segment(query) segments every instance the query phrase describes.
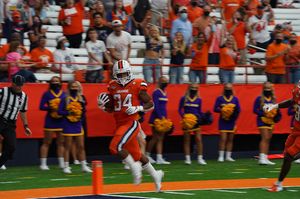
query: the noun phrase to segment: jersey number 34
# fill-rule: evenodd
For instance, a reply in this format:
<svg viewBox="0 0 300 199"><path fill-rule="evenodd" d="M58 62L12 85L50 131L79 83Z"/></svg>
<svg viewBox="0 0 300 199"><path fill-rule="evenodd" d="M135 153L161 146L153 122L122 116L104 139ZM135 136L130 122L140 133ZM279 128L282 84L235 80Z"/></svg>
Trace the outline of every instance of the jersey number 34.
<svg viewBox="0 0 300 199"><path fill-rule="evenodd" d="M132 95L130 92L129 95L128 93L122 102L122 98L121 94L114 94L114 101L118 102L117 103L114 108L114 111L121 111L121 108L124 107L131 107L132 105Z"/></svg>

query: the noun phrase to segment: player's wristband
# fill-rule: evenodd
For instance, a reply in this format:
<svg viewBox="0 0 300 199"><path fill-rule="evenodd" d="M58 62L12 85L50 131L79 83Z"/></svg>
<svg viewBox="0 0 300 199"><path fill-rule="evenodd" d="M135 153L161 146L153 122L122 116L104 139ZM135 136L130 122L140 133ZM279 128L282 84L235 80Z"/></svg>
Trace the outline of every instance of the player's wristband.
<svg viewBox="0 0 300 199"><path fill-rule="evenodd" d="M279 108L278 104L274 104L276 105L273 105L274 109L278 109Z"/></svg>
<svg viewBox="0 0 300 199"><path fill-rule="evenodd" d="M24 129L29 128L28 124L25 124L24 127Z"/></svg>

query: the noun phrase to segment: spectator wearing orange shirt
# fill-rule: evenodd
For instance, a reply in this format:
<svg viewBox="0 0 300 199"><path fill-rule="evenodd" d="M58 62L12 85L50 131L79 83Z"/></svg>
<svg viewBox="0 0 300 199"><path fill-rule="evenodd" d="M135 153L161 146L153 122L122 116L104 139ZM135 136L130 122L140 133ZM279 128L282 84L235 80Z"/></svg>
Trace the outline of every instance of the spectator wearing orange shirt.
<svg viewBox="0 0 300 199"><path fill-rule="evenodd" d="M34 66L31 67L31 71L36 72L46 72L46 71L41 69L46 69L51 67L51 64L46 64L49 62L53 62L54 60L54 58L52 52L45 48L46 44L46 36L39 36L38 39L37 44L38 42L38 47L32 50L31 53L31 60L35 62L45 62L45 64L38 64ZM49 71L49 70L47 71L48 73Z"/></svg>
<svg viewBox="0 0 300 199"><path fill-rule="evenodd" d="M244 2L244 0L222 0L221 5L221 11L220 9L221 15L221 19L226 20L227 23L230 22L231 18L232 18L232 14L236 11L237 11L238 8L243 6Z"/></svg>
<svg viewBox="0 0 300 199"><path fill-rule="evenodd" d="M107 24L106 17L106 12L104 8L104 6L102 2L103 1L96 1L93 5L92 9L91 7L90 10L90 23L89 27L91 27L95 26L94 18L93 17L95 13L101 13L102 17L102 24L105 25Z"/></svg>
<svg viewBox="0 0 300 199"><path fill-rule="evenodd" d="M247 20L254 15L257 15L257 6L261 4L260 3L258 0L249 0L245 2L244 7L246 11L248 17L247 18L245 21L249 21Z"/></svg>
<svg viewBox="0 0 300 199"><path fill-rule="evenodd" d="M107 25L111 27L114 20L119 20L122 22L123 26L123 30L130 33L131 31L131 19L130 15L132 14L132 9L131 5L124 7L123 4L122 0L114 0L114 5L112 10L107 13L107 19L106 17L107 23Z"/></svg>
<svg viewBox="0 0 300 199"><path fill-rule="evenodd" d="M288 53L289 51L287 45L282 43L284 37L282 32L279 32L275 33L275 42L271 43L268 47L266 52L265 59L267 61L267 65L265 68L265 72L267 77L267 81L273 83L282 83L285 72L284 65L285 67L285 60L287 60ZM278 66L282 66L283 67L278 67Z"/></svg>
<svg viewBox="0 0 300 199"><path fill-rule="evenodd" d="M209 50L213 40L212 32L216 29L212 29L211 33L210 31L210 36L208 40L207 39L204 33L205 32L199 32L198 37L198 43L194 43L192 47L191 46L192 57L192 61L190 65L189 77L189 81L192 82L196 82L196 80L197 76L198 76L200 84L206 83L207 74L206 74L208 62L208 56Z"/></svg>
<svg viewBox="0 0 300 199"><path fill-rule="evenodd" d="M172 8L173 7L169 7L169 24L171 25L173 21L179 18L178 12L179 14L179 8L182 7L178 4L177 4Z"/></svg>
<svg viewBox="0 0 300 199"><path fill-rule="evenodd" d="M300 45L298 44L297 43L297 35L294 33L292 33L289 38L289 46L288 44L289 51L286 57L286 65L298 65L298 67L291 67L289 68L289 72L290 84L295 84L299 82L300 76L300 69L299 65L300 61Z"/></svg>
<svg viewBox="0 0 300 199"><path fill-rule="evenodd" d="M206 27L208 27L211 20L211 17L209 16L211 9L211 7L207 5L203 7L203 15L195 20L192 24L192 25L194 29L193 32L193 36L194 34L195 28L196 30L196 32L204 32ZM197 42L197 41L198 40L194 41Z"/></svg>
<svg viewBox="0 0 300 199"><path fill-rule="evenodd" d="M254 40L252 35L252 31L249 25L242 22L240 13L237 11L236 10L233 14L232 18L232 22L228 23L227 26L228 31L230 35L233 35L237 44L238 51L240 52L240 57L241 57L238 63L240 65L246 65L247 61L246 53L246 49L245 44L246 46L246 41L245 36L248 31L250 39L251 44L256 45L256 41Z"/></svg>
<svg viewBox="0 0 300 199"><path fill-rule="evenodd" d="M9 43L5 45L3 45L0 49L0 58L3 58L7 52L8 52L10 47L10 43ZM27 49L23 46L20 46L20 48L22 48L25 53L23 57L22 55L22 60L30 60L31 56ZM20 43L21 39L20 34L18 33L13 33L11 37L11 41L19 41Z"/></svg>
<svg viewBox="0 0 300 199"><path fill-rule="evenodd" d="M65 0L65 8L61 9L59 13L58 22L63 28L63 33L66 37L68 40L70 44L69 48L80 48L80 47L82 40L82 34L84 31L82 22L83 16L84 5L86 4L86 0L81 0L77 3L74 6L74 0Z"/></svg>
<svg viewBox="0 0 300 199"><path fill-rule="evenodd" d="M198 7L197 4L197 0L191 0L191 4L187 7L188 11L188 17L189 21L193 24L193 23L195 20L203 15L203 11L202 8ZM198 41L195 39L197 39L198 31L195 27L193 30L193 31L194 42Z"/></svg>
<svg viewBox="0 0 300 199"><path fill-rule="evenodd" d="M224 40L226 29L225 25L224 27L223 25L221 32L220 45L220 54L219 73L219 78L221 83L234 83L234 77L235 75L234 70L236 63L239 59L239 54L237 51L236 43L235 38L231 35L227 37L226 41Z"/></svg>

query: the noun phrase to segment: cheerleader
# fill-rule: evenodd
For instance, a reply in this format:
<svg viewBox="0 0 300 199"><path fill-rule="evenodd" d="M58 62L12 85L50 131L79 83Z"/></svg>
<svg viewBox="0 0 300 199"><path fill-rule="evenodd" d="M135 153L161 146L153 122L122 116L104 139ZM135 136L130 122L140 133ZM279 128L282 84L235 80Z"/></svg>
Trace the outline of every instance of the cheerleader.
<svg viewBox="0 0 300 199"><path fill-rule="evenodd" d="M154 126L154 120L158 118L159 119L167 118L167 116L166 105L168 101L168 97L166 92L165 89L167 87L168 83L168 79L164 76L163 76L159 78L158 84L158 88L153 92L152 97L155 107L151 114L150 120L149 121L149 125L152 126L152 131L153 135L151 139L148 143L146 150L146 157L149 159L150 163L163 164L171 164L171 163L164 160L162 156L164 135L165 133L157 131ZM155 162L150 155L152 150L155 145L156 145L156 150L157 154L156 157L157 157Z"/></svg>
<svg viewBox="0 0 300 199"><path fill-rule="evenodd" d="M65 173L71 173L69 165L69 159L73 138L74 136L77 146L78 154L78 158L82 167L82 172L92 172L90 168L86 166L86 156L84 146L84 133L81 120L83 115L85 111L85 102L81 96L78 91L80 87L75 81L70 81L67 88L66 95L62 99L58 109L58 114L63 116L63 129L62 134L65 140L65 148L64 159L65 163L63 171Z"/></svg>
<svg viewBox="0 0 300 199"><path fill-rule="evenodd" d="M183 119L185 114L192 114L196 117L195 118L197 122L197 116L201 114L202 113L201 109L201 105L202 101L199 95L198 87L198 83L191 83L188 88L184 96L181 98L179 106L179 113ZM191 138L190 133L194 131L196 146L197 144L198 164L202 165L206 165L207 164L203 158L203 147L201 135L201 129L200 125L196 124L195 126L190 129L184 129L183 127L184 137L184 144L185 162L186 166L191 164L190 153L190 140ZM183 113L182 111L183 108Z"/></svg>
<svg viewBox="0 0 300 199"><path fill-rule="evenodd" d="M71 149L71 153L73 160L73 164L80 164L79 159L78 161L78 156L76 142L74 138L73 141ZM82 125L84 132L84 140L86 140L87 132L87 127L85 114L83 114L81 119ZM81 95L83 99L83 101L86 103L83 105L87 106L87 101L84 95L83 94L83 90L82 86L80 82L76 81L76 82L79 86L79 90L78 91L79 95Z"/></svg>
<svg viewBox="0 0 300 199"><path fill-rule="evenodd" d="M294 118L295 120L295 116L296 110L295 112L296 105L292 105L294 106L290 106L288 109L288 114L289 116L293 116L291 119L291 130L292 130L294 126L293 127ZM298 159L294 161L295 163L300 164L300 159Z"/></svg>
<svg viewBox="0 0 300 199"><path fill-rule="evenodd" d="M64 169L64 138L61 134L63 127L63 121L62 116L58 115L57 112L58 107L61 100L65 95L65 92L61 90L62 83L60 77L55 76L50 79L48 91L44 92L40 104L40 110L47 112L45 119L44 130L44 136L43 143L40 149L40 170L49 170L49 167L47 165L47 159L49 148L53 139L53 135L55 132L57 136L56 140L58 161L59 165L59 169Z"/></svg>
<svg viewBox="0 0 300 199"><path fill-rule="evenodd" d="M267 156L274 126L274 121L273 119L269 120L266 116L266 114L263 110L263 106L266 104L275 104L276 102L275 94L273 85L269 82L265 82L262 90L261 95L258 96L255 101L253 111L257 116L257 126L260 132L261 136L261 140L259 146L259 156L260 156L258 164L261 165L275 165L275 163L268 160Z"/></svg>
<svg viewBox="0 0 300 199"><path fill-rule="evenodd" d="M232 152L234 136L234 134L236 131L236 120L241 110L238 98L234 96L235 94L232 83L226 83L223 90L222 95L217 98L214 108L214 112L219 113L221 113L219 119L219 129L220 135L219 150L219 154L218 161L220 162L224 162L224 153L226 149L225 160L231 162L232 162L236 161L231 157Z"/></svg>

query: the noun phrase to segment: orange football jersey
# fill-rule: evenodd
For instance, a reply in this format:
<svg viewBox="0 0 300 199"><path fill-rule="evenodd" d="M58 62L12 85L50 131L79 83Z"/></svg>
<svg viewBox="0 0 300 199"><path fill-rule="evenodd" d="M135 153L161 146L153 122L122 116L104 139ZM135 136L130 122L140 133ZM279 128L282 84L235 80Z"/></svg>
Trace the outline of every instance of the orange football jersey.
<svg viewBox="0 0 300 199"><path fill-rule="evenodd" d="M299 85L295 87L293 91L293 98L296 104L296 109L295 107L296 112L295 115L295 119L293 123L294 127L295 127L300 130L300 85Z"/></svg>
<svg viewBox="0 0 300 199"><path fill-rule="evenodd" d="M139 79L133 79L124 87L118 84L116 80L111 81L108 86L108 90L109 92L112 96L114 100L114 116L117 123L132 121L136 120L138 112L132 115L130 115L126 114L125 110L126 111L128 107L135 106L139 106L140 101L139 96L140 91L143 90L147 91L147 84L145 80Z"/></svg>

